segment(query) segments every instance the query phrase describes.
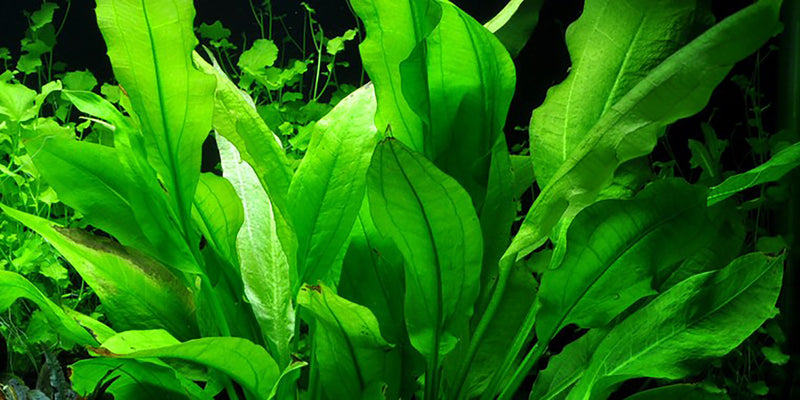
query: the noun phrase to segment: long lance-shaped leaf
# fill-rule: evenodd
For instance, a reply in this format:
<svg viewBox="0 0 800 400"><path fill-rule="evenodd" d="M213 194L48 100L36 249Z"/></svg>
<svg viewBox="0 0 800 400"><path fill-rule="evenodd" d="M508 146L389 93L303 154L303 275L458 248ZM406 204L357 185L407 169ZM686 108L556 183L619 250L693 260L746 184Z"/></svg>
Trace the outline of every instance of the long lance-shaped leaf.
<svg viewBox="0 0 800 400"><path fill-rule="evenodd" d="M425 39L439 22L443 7L435 0L409 1L379 0L355 0L351 2L354 10L364 23L367 33L366 39L360 44L360 51L364 66L375 86L376 97L378 102L375 124L379 132L384 132L390 125L394 136L414 150L425 151L425 134L429 127L429 110L426 102L428 89L424 53L426 48L424 44ZM409 99L404 96L408 93L415 92L419 94L420 98Z"/></svg>
<svg viewBox="0 0 800 400"><path fill-rule="evenodd" d="M655 146L657 134L669 123L697 112L706 104L711 93L735 63L755 50L777 31L781 0L762 0L724 20L676 52L655 68L606 112L554 175L534 202L513 241L501 259L497 288L475 332L467 357L469 359L474 353L499 305L512 267L517 260L529 254L544 243L552 230L564 215L573 216L594 201L597 195L610 182L617 167L626 161L648 154ZM530 366L537 360L530 360ZM507 388L512 392L517 388Z"/></svg>
<svg viewBox="0 0 800 400"><path fill-rule="evenodd" d="M653 69L685 43L694 29L694 18L697 0L659 0L655 2L632 2L624 0L588 0L585 4L581 17L567 28L566 41L572 61L569 75L565 81L549 90L544 104L534 111L530 124L531 154L540 187L546 186L560 165L566 161L581 141L604 114Z"/></svg>
<svg viewBox="0 0 800 400"><path fill-rule="evenodd" d="M753 253L738 258L722 270L696 275L676 285L614 327L599 345L584 375L569 395L567 399L590 399L596 393L627 379L642 377L669 379L681 379L698 370L708 359L722 356L735 348L776 312L775 306L781 286L784 256L769 257L759 253Z"/></svg>
<svg viewBox="0 0 800 400"><path fill-rule="evenodd" d="M237 236L236 245L244 290L267 342L271 353L282 366L289 364L291 352L289 343L294 333L294 323L295 319L291 299L290 267L289 260L278 236L278 228L281 224L276 221L281 215L275 212L270 198L262 187L254 170L247 162L241 159L240 154L231 142L218 134L216 139L220 154L223 172L223 176L231 182L242 203L244 214L244 222Z"/></svg>
<svg viewBox="0 0 800 400"><path fill-rule="evenodd" d="M288 208L298 240L297 259L297 279L293 283L293 292L297 292L302 283L316 283L319 279L329 283L337 283L341 264L340 256L357 216L366 188L366 171L377 141L377 136L374 124L374 93L371 86L366 86L349 95L316 124L308 150L292 181L288 196Z"/></svg>
<svg viewBox="0 0 800 400"><path fill-rule="evenodd" d="M143 252L172 268L183 271L198 272L198 266L184 237L178 232L180 228L154 175L148 177L138 174L124 158L123 150L87 142L79 142L73 138L57 137L45 133L26 143L38 170L56 191L64 202L82 214L86 222L109 233L124 245ZM123 133L121 125L119 133Z"/></svg>
<svg viewBox="0 0 800 400"><path fill-rule="evenodd" d="M238 151L242 160L248 163L256 173L278 213L285 214L285 202L293 172L280 141L261 118L251 97L230 80L216 63L213 66L194 53L194 61L203 72L214 77L217 83L215 95L213 125L215 131L234 145Z"/></svg>
<svg viewBox="0 0 800 400"><path fill-rule="evenodd" d="M39 234L55 247L99 297L110 320L117 330L162 328L183 339L195 338L198 333L191 294L167 267L148 257L131 249L127 249L108 239L95 236L76 229L65 228L44 219L0 205L3 211Z"/></svg>
<svg viewBox="0 0 800 400"><path fill-rule="evenodd" d="M328 398L350 399L367 398L366 393L376 387L380 389L385 384L387 363L399 354L390 353L392 346L382 337L376 317L368 308L348 301L334 294L330 288L324 285L314 286L305 285L298 295L298 304L309 310L313 315L316 322L314 329L314 350L321 384Z"/></svg>
<svg viewBox="0 0 800 400"><path fill-rule="evenodd" d="M793 169L800 165L800 143L796 143L775 154L770 160L759 166L749 171L729 177L720 184L711 188L708 197L708 205L710 206L726 199L741 191L757 185L778 180Z"/></svg>
<svg viewBox="0 0 800 400"><path fill-rule="evenodd" d="M280 373L277 365L264 348L245 339L233 337L210 337L180 342L163 331L155 330L145 331L126 331L113 336L103 343L101 347L93 349L96 354L108 357L130 359L160 358L166 360L180 360L212 368L239 383L248 395L254 399L267 400L273 397Z"/></svg>
<svg viewBox="0 0 800 400"><path fill-rule="evenodd" d="M545 343L567 324L576 324L582 328L602 327L639 299L655 293L655 289L670 275L675 265L701 248L710 240L709 221L706 213L704 189L694 187L678 179L654 182L632 200L609 200L597 203L583 210L570 225L565 243L559 243L549 269L543 273L539 296L541 306L536 321L537 337ZM566 246L565 253L559 252Z"/></svg>
<svg viewBox="0 0 800 400"><path fill-rule="evenodd" d="M98 24L105 39L116 78L128 93L151 153L148 157L162 177L176 213L180 217L184 235L188 238L192 202L199 177L202 145L210 130L213 107L214 79L197 70L192 63L192 52L197 43L193 29L194 9L190 0L99 0L97 6Z"/></svg>
<svg viewBox="0 0 800 400"><path fill-rule="evenodd" d="M456 181L439 170L419 153L413 151L396 140L389 138L379 144L369 169L369 200L373 221L380 232L392 240L404 257L406 289L405 298L405 318L412 345L433 364L455 347L471 315L478 290L482 252L482 240L480 226L468 195Z"/></svg>
<svg viewBox="0 0 800 400"><path fill-rule="evenodd" d="M543 243L552 228L566 211L572 215L592 202L599 191L606 186L617 166L626 161L650 153L656 142L656 134L669 123L697 112L706 104L711 93L736 62L754 51L776 32L781 0L762 0L724 20L676 52L653 70L608 110L558 170L531 207L517 235L504 256L503 266L510 265L516 259L528 254Z"/></svg>
<svg viewBox="0 0 800 400"><path fill-rule="evenodd" d="M31 283L21 275L7 271L0 271L0 312L7 310L14 302L21 298L27 299L35 303L43 311L46 318L58 335L74 343L87 346L95 346L99 342L75 320L65 313L63 309L49 299Z"/></svg>

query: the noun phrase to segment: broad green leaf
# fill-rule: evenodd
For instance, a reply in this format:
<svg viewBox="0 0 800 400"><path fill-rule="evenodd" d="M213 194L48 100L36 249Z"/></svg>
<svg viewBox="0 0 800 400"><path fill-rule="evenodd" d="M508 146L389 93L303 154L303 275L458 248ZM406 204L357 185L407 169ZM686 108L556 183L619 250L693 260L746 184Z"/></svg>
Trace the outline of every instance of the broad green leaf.
<svg viewBox="0 0 800 400"><path fill-rule="evenodd" d="M712 205L722 201L745 189L769 182L777 181L787 173L793 169L800 165L800 143L795 143L774 155L770 160L759 166L751 170L744 173L735 175L728 178L720 184L711 188L708 197L708 206Z"/></svg>
<svg viewBox="0 0 800 400"><path fill-rule="evenodd" d="M648 390L637 393L627 398L627 400L672 400L676 399L687 400L726 400L730 398L724 392L716 393L711 393L698 385L690 384L677 384Z"/></svg>
<svg viewBox="0 0 800 400"><path fill-rule="evenodd" d="M198 267L184 238L180 235L161 191L152 187L158 183L152 180L149 186L142 176L134 173L120 158L121 150L92 143L77 141L71 138L42 135L26 143L38 170L55 190L63 202L81 213L86 222L109 233L126 246L135 248L171 267L184 271L197 271Z"/></svg>
<svg viewBox="0 0 800 400"><path fill-rule="evenodd" d="M104 307L104 312L117 330L164 328L179 338L189 339L198 335L191 295L184 285L164 265L132 249L127 249L113 241L75 229L65 228L47 220L0 205L5 213L41 235L67 260L100 299Z"/></svg>
<svg viewBox="0 0 800 400"><path fill-rule="evenodd" d="M212 396L202 397L191 396L185 391L176 375L176 371L168 367L135 360L125 359L96 358L81 360L70 366L72 386L76 393L87 398L101 386L108 385L105 392L113 395L116 400L132 400L145 398L172 399L202 398L211 400Z"/></svg>
<svg viewBox="0 0 800 400"><path fill-rule="evenodd" d="M545 0L509 0L505 7L489 21L484 25L488 30L494 33L506 48L512 57L516 57L526 45L538 22L539 18L539 12Z"/></svg>
<svg viewBox="0 0 800 400"><path fill-rule="evenodd" d="M7 271L0 271L0 312L7 310L14 302L21 298L28 299L40 307L52 328L61 337L77 344L93 346L98 344L97 340L75 320L66 314L64 310L50 300L35 286L22 276L16 273Z"/></svg>
<svg viewBox="0 0 800 400"><path fill-rule="evenodd" d="M560 329L569 324L576 324L582 328L601 327L638 300L654 293L656 288L669 276L675 265L710 241L705 203L705 191L678 180L655 181L632 200L610 200L599 202L583 210L570 225L566 241L559 243L548 270L544 272L539 293L540 308L537 315L536 330L538 339L548 342Z"/></svg>
<svg viewBox="0 0 800 400"><path fill-rule="evenodd" d="M587 367L595 350L599 344L608 333L608 329L592 329L583 336L568 345L559 353L549 359L546 368L539 372L534 383L529 396L529 400L540 400L565 399L571 389L580 378Z"/></svg>
<svg viewBox="0 0 800 400"><path fill-rule="evenodd" d="M129 118L125 117L113 104L94 93L86 91L82 91L62 90L61 94L81 111L94 117L100 118L108 122L114 126L115 130L120 129L129 131L134 129L132 123Z"/></svg>
<svg viewBox="0 0 800 400"><path fill-rule="evenodd" d="M244 219L244 213L242 203L234 188L228 180L210 173L205 173L200 176L195 197L193 213L197 225L211 247L232 266L238 266L238 261L236 243L236 238Z"/></svg>
<svg viewBox="0 0 800 400"><path fill-rule="evenodd" d="M191 340L182 343L171 337L163 331L150 330L148 331L129 331L120 333L104 342L95 352L107 357L130 359L160 358L166 360L175 360L186 361L214 369L239 383L246 392L255 399L267 400L271 398L279 377L279 370L277 365L264 348L256 345L245 339L233 337L211 337Z"/></svg>
<svg viewBox="0 0 800 400"><path fill-rule="evenodd" d="M719 23L677 51L652 70L606 111L548 182L532 206L513 242L505 254L501 269L506 269L518 258L526 255L543 244L549 233L564 213L570 215L592 203L595 197L610 181L617 166L626 161L648 154L656 144L656 135L668 124L697 112L706 104L711 93L736 62L747 56L758 48L777 31L781 0L761 0Z"/></svg>
<svg viewBox="0 0 800 400"><path fill-rule="evenodd" d="M368 191L372 218L379 231L394 242L405 260L405 318L411 342L428 360L433 362L453 350L473 312L473 304L478 294L482 251L482 240L480 226L468 194L456 181L439 170L419 153L415 152L396 140L390 138L381 142L375 152L368 174Z"/></svg>
<svg viewBox="0 0 800 400"><path fill-rule="evenodd" d="M23 85L4 82L0 82L0 117L0 121L22 122L35 117L36 113L33 108L37 93Z"/></svg>
<svg viewBox="0 0 800 400"><path fill-rule="evenodd" d="M366 30L366 37L359 47L364 66L375 87L375 95L378 103L375 122L378 132L384 132L391 126L392 135L416 151L425 151L425 127L430 111L424 101L427 97L427 71L424 56L426 38L438 23L441 17L442 7L437 0L426 0L409 2L389 0L353 0L351 4L355 12L364 23ZM417 91L422 98L418 100L406 98L405 93Z"/></svg>
<svg viewBox="0 0 800 400"><path fill-rule="evenodd" d="M340 266L335 265L341 254L359 211L366 187L366 173L377 139L374 123L374 93L371 86L365 86L345 98L329 113L316 123L309 148L292 181L288 195L288 208L298 240L297 261L297 280L293 282L293 292L297 291L302 283L315 283L320 280L330 283L338 281Z"/></svg>
<svg viewBox="0 0 800 400"><path fill-rule="evenodd" d="M280 214L275 213L271 200L262 187L254 170L246 161L242 160L234 145L218 134L216 138L222 164L223 176L231 182L242 203L244 214L244 221L236 239L236 247L245 295L251 306L269 346L270 351L282 366L290 362L290 350L289 343L294 333L295 319L291 299L290 264L278 236L276 217L280 219Z"/></svg>
<svg viewBox="0 0 800 400"><path fill-rule="evenodd" d="M192 52L197 43L193 29L194 9L190 0L98 0L96 9L98 24L105 40L116 78L128 94L150 150L149 158L160 174L174 210L180 219L179 225L188 239L192 204L200 170L202 143L210 131L214 105L213 98L215 83L214 79L197 70L192 63Z"/></svg>
<svg viewBox="0 0 800 400"><path fill-rule="evenodd" d="M386 365L395 354L390 352L392 347L381 335L377 319L368 308L348 301L334 294L331 289L323 285L305 285L301 289L297 299L298 304L312 312L316 323L313 332L315 359L324 393L330 398L345 399L354 399L365 398L364 394L371 386L384 383Z"/></svg>
<svg viewBox="0 0 800 400"><path fill-rule="evenodd" d="M65 88L70 90L83 91L92 91L98 84L97 80L90 70L84 70L82 71L75 71L69 72L64 75L63 82Z"/></svg>
<svg viewBox="0 0 800 400"><path fill-rule="evenodd" d="M534 111L530 126L531 154L540 188L545 187L558 169L570 156L601 117L652 70L684 44L692 31L696 0L658 0L657 4L619 0L588 0L585 4L581 17L567 28L566 41L572 61L569 75L565 81L549 90L544 104Z"/></svg>
<svg viewBox="0 0 800 400"><path fill-rule="evenodd" d="M512 155L510 158L513 172L514 172L514 181L513 188L514 198L518 199L529 189L530 189L536 179L532 163L529 156Z"/></svg>
<svg viewBox="0 0 800 400"><path fill-rule="evenodd" d="M243 70L253 74L257 73L265 68L273 65L277 59L278 53L278 49L273 41L266 39L259 39L254 41L250 49L243 52L239 58L237 65Z"/></svg>
<svg viewBox="0 0 800 400"><path fill-rule="evenodd" d="M233 83L217 65L212 66L195 53L194 61L202 71L216 79L217 83L214 104L213 126L215 131L235 145L241 156L255 171L274 206L279 214L285 214L286 198L293 173L280 141L259 116L252 98ZM289 239L281 238L282 242Z"/></svg>
<svg viewBox="0 0 800 400"><path fill-rule="evenodd" d="M738 258L722 270L696 275L674 286L615 326L599 345L584 375L569 395L567 399L589 399L595 393L625 380L638 377L647 377L665 379L681 379L697 371L708 359L722 356L735 348L776 312L775 305L780 291L784 257L769 257L759 253L752 253Z"/></svg>

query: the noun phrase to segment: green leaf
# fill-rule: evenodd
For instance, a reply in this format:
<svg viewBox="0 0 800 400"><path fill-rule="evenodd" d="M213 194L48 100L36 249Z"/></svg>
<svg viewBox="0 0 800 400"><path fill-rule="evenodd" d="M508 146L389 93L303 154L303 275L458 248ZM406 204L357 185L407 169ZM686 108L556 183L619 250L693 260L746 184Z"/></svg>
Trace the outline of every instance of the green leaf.
<svg viewBox="0 0 800 400"><path fill-rule="evenodd" d="M540 400L565 399L569 391L581 377L586 369L596 348L608 333L608 329L592 329L582 337L570 343L559 353L549 359L546 368L537 375L529 396L529 400Z"/></svg>
<svg viewBox="0 0 800 400"><path fill-rule="evenodd" d="M326 51L329 55L334 56L343 50L345 46L345 42L355 39L358 29L349 29L341 36L335 37L327 41L326 46Z"/></svg>
<svg viewBox="0 0 800 400"><path fill-rule="evenodd" d="M427 72L424 61L419 55L405 63L413 54L422 51L424 41L441 19L442 7L436 0L426 0L410 2L387 0L355 0L350 3L354 10L364 23L366 30L366 38L360 45L360 51L364 66L374 84L376 97L378 102L375 124L379 132L385 132L390 125L393 136L418 152L425 149L424 124L422 115L429 115L430 111L424 103L415 103L415 99L406 98L405 93L418 92L420 96L427 97Z"/></svg>
<svg viewBox="0 0 800 400"><path fill-rule="evenodd" d="M302 283L315 283L320 279L330 284L338 281L341 258L345 244L358 214L366 188L366 173L377 139L374 123L374 93L370 86L365 86L344 99L328 114L316 123L309 148L292 181L288 196L289 211L298 238L297 267L297 280L293 282L293 292L297 291Z"/></svg>
<svg viewBox="0 0 800 400"><path fill-rule="evenodd" d="M65 313L63 309L51 301L35 286L22 276L16 273L0 270L0 312L5 312L17 299L24 298L36 304L44 313L54 332L63 338L78 344L94 346L98 344L97 340L77 322Z"/></svg>
<svg viewBox="0 0 800 400"><path fill-rule="evenodd" d="M13 122L23 122L36 116L36 112L34 108L34 103L37 93L23 85L4 82L0 82L0 117L5 117L0 120L9 120Z"/></svg>
<svg viewBox="0 0 800 400"><path fill-rule="evenodd" d="M595 124L624 96L657 66L684 44L691 33L696 0L675 0L663 1L656 7L645 3L620 0L596 0L586 2L581 17L567 28L566 40L572 63L570 74L565 81L549 90L544 104L534 111L530 125L532 157L537 174L537 181L542 188L548 184L558 169L573 153Z"/></svg>
<svg viewBox="0 0 800 400"><path fill-rule="evenodd" d="M229 337L210 337L191 340L181 343L162 331L150 330L148 331L129 331L120 333L104 342L95 352L107 357L130 359L162 358L166 360L181 360L209 367L229 377L241 385L245 392L256 399L267 400L272 397L279 377L279 370L275 362L264 349L243 338Z"/></svg>
<svg viewBox="0 0 800 400"><path fill-rule="evenodd" d="M287 365L290 361L290 351L289 343L294 333L295 322L292 300L289 259L280 241L278 230L280 214L275 212L271 200L262 187L255 172L249 164L241 158L235 146L218 134L216 138L222 164L223 176L232 183L234 190L242 200L244 219L242 226L236 238L236 249L238 256L245 296L250 303L271 352L281 365Z"/></svg>
<svg viewBox="0 0 800 400"><path fill-rule="evenodd" d="M210 246L232 266L238 266L236 242L237 235L243 223L244 215L242 203L234 188L228 180L210 173L205 173L200 176L195 197L195 205L193 209L196 223Z"/></svg>
<svg viewBox="0 0 800 400"><path fill-rule="evenodd" d="M800 165L800 143L795 143L774 155L770 160L759 166L751 170L744 173L735 175L728 178L720 184L711 188L708 197L708 206L712 205L722 201L732 196L736 193L761 184L776 181L781 178L790 171Z"/></svg>
<svg viewBox="0 0 800 400"><path fill-rule="evenodd" d="M239 152L242 159L254 169L278 213L285 215L286 198L293 172L280 141L259 116L252 98L236 86L217 65L212 66L195 53L194 61L202 71L216 78L217 84L215 95L213 125L215 131L233 144ZM282 242L288 239L282 237Z"/></svg>
<svg viewBox="0 0 800 400"><path fill-rule="evenodd" d="M78 394L87 398L101 386L107 385L105 392L113 395L116 400L132 400L144 398L176 399L199 398L189 396L184 390L178 378L174 369L152 363L126 359L97 358L81 360L70 366L72 387ZM200 398L211 399L212 395Z"/></svg>
<svg viewBox="0 0 800 400"><path fill-rule="evenodd" d="M218 19L211 24L202 23L198 29L200 36L206 39L213 40L219 40L224 39L230 37L231 33L229 29L225 28Z"/></svg>
<svg viewBox="0 0 800 400"><path fill-rule="evenodd" d="M784 365L788 363L790 359L789 355L783 353L779 347L775 345L771 347L765 347L767 346L761 348L762 353L769 362L775 365Z"/></svg>
<svg viewBox="0 0 800 400"><path fill-rule="evenodd" d="M380 232L395 243L405 260L405 318L411 342L430 362L435 362L454 348L473 312L473 304L478 293L482 252L482 240L480 226L469 196L456 181L439 170L419 153L413 151L396 140L390 138L381 142L375 152L368 174L368 185L370 208L374 223Z"/></svg>
<svg viewBox="0 0 800 400"><path fill-rule="evenodd" d="M509 0L505 7L489 21L484 25L488 30L494 33L503 44L514 59L526 45L538 22L539 18L539 12L545 0Z"/></svg>
<svg viewBox="0 0 800 400"><path fill-rule="evenodd" d="M45 134L25 143L31 154L38 170L56 191L63 202L81 213L86 222L111 234L124 245L138 249L169 266L184 271L197 271L198 267L182 235L177 232L179 228L175 224L175 217L171 215L162 190L152 186L157 184L154 174L148 185L143 176L135 174L120 157L122 150L86 142L80 142L70 138L50 136Z"/></svg>
<svg viewBox="0 0 800 400"><path fill-rule="evenodd" d="M278 49L273 41L266 39L259 39L254 41L250 49L243 52L240 57L237 64L241 69L250 73L255 74L274 64L278 56Z"/></svg>
<svg viewBox="0 0 800 400"><path fill-rule="evenodd" d="M392 346L382 338L377 319L369 309L346 300L334 294L331 289L324 285L314 286L304 285L298 295L298 304L311 311L316 322L314 329L314 349L316 364L324 393L330 398L353 399L363 398L363 394L372 386L383 383L386 365L395 354L390 353Z"/></svg>
<svg viewBox="0 0 800 400"><path fill-rule="evenodd" d="M117 330L162 328L169 330L175 336L187 339L198 335L191 294L181 282L163 265L150 258L131 249L127 249L108 239L86 233L76 229L65 228L44 219L0 205L5 213L41 235L68 261L99 298L104 306L105 313Z"/></svg>
<svg viewBox="0 0 800 400"><path fill-rule="evenodd" d="M98 82L92 73L88 70L84 70L82 71L75 71L69 72L64 75L63 82L65 88L70 90L83 91L91 91L97 86Z"/></svg>
<svg viewBox="0 0 800 400"><path fill-rule="evenodd" d="M60 8L56 3L43 2L39 10L33 12L30 16L31 21L30 28L32 31L36 31L42 28L46 25L52 23L55 10Z"/></svg>
<svg viewBox="0 0 800 400"><path fill-rule="evenodd" d="M780 291L784 257L769 257L756 252L738 258L722 270L696 275L674 286L615 326L598 347L586 372L570 394L568 399L589 399L595 393L625 380L637 377L646 377L666 379L681 379L698 370L707 359L724 355L736 347L776 312L775 305Z"/></svg>
<svg viewBox="0 0 800 400"><path fill-rule="evenodd" d="M656 136L668 124L697 112L706 104L711 93L735 63L757 49L778 30L780 0L761 0L719 23L673 54L652 70L606 111L550 179L530 209L517 235L504 256L501 269L507 269L515 259L526 255L543 244L551 230L564 214L573 215L594 201L595 197L610 181L616 168L624 162L648 154L656 144Z"/></svg>
<svg viewBox="0 0 800 400"><path fill-rule="evenodd" d="M539 293L540 308L536 322L537 337L547 343L562 328L569 324L576 324L582 328L602 327L638 300L653 293L671 273L675 265L696 252L711 239L705 207L705 189L694 187L680 180L655 181L632 200L610 200L599 202L583 210L570 225L565 242L559 242L549 268L544 272Z"/></svg>
<svg viewBox="0 0 800 400"><path fill-rule="evenodd" d="M98 0L96 9L98 24L105 40L116 78L128 94L134 111L138 117L149 151L148 158L160 174L183 233L188 238L192 233L188 227L191 221L191 208L200 172L202 143L210 131L213 112L214 79L195 69L192 60L192 52L197 43L192 24L195 14L191 1L133 0Z"/></svg>
<svg viewBox="0 0 800 400"><path fill-rule="evenodd" d="M672 400L676 399L689 400L725 400L730 398L723 393L712 393L697 385L687 384L677 384L648 390L637 393L627 398L629 400Z"/></svg>

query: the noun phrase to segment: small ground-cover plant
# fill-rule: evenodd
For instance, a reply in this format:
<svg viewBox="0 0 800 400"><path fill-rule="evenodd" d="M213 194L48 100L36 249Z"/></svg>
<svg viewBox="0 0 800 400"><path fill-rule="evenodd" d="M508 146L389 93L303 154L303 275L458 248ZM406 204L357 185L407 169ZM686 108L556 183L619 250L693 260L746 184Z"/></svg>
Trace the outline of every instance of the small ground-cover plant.
<svg viewBox="0 0 800 400"><path fill-rule="evenodd" d="M118 398L210 398L224 391L230 398L504 398L512 398L545 357L549 358L530 389L530 398L605 399L626 380L645 377L673 381L692 376L710 360L730 352L775 314L785 253L740 252L739 238L726 228L740 219L735 194L742 190L777 179L800 162L800 144L790 145L753 170L729 177L710 188L678 179L655 178L644 160L670 123L700 111L733 65L778 32L779 0L761 0L709 28L704 7L691 0L670 0L656 8L620 0L591 0L566 34L573 65L568 80L554 87L532 117L530 159L540 191L517 232L511 235L519 193L531 185L529 166L511 160L502 131L516 81L509 50L518 42L515 11L537 9L540 2L513 2L486 28L447 1L352 0L367 32L359 50L371 82L349 95L314 125L306 154L295 171L282 144L260 116L252 100L216 63L195 53L192 4L185 0L98 0L97 16L117 78L124 89L121 109L90 91L60 90L74 107L113 128L113 145L76 140L71 132L35 130L24 141L36 167L65 203L114 240L58 224L3 205L3 211L46 238L75 268L101 299L111 326L52 302L18 274L0 271L0 309L23 297L35 302L63 338L86 346L92 357L71 365L74 390L85 395L102 388ZM637 398L726 397L695 385L670 385L636 394ZM222 176L200 172L201 144L213 129L220 153ZM547 353L558 333L575 325L584 333L557 354Z"/></svg>

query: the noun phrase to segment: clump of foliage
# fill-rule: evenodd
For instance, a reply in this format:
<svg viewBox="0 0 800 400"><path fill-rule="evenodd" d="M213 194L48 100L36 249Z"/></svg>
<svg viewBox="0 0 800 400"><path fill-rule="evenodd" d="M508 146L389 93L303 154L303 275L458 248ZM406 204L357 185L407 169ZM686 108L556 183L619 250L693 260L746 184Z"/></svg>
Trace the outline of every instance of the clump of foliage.
<svg viewBox="0 0 800 400"><path fill-rule="evenodd" d="M70 366L73 389L83 396L105 391L119 398L211 398L223 392L233 399L351 398L508 399L525 389L533 399L605 399L632 378L652 378L660 387L646 387L632 398L728 397L722 388L682 383L734 349L776 315L785 255L782 245L747 250L737 229L745 218L737 193L778 179L800 163L800 143L789 144L750 171L724 176L709 166L712 182L695 183L653 174L646 159L671 123L699 112L736 62L757 50L779 30L780 0L761 0L712 26L701 1L671 0L656 8L619 0L587 0L582 16L566 32L573 64L568 79L552 88L530 121L530 156L511 158L502 132L515 86L515 68L509 52L517 50L540 2L512 2L486 28L448 1L351 0L367 34L359 49L371 82L350 93L310 127L309 143L296 168L291 146L274 133L253 97L281 102L290 80L272 87L276 56L268 41L254 43L237 61L238 82L225 73L222 49L209 61L195 51L194 10L188 0L98 0L97 17L121 91L119 106L94 93L52 85L38 95L42 100L52 91L111 133L111 142L78 140L71 126L49 129L29 113L3 114L7 120L28 128L23 145L40 175L92 231L68 226L4 204L3 212L42 236L69 262L101 300L108 324L53 301L17 272L0 271L0 310L23 298L35 304L61 340L83 345L91 356ZM221 158L221 175L200 172L202 145L211 131ZM541 189L516 232L512 232L520 194L535 184ZM698 167L719 156L722 146L709 135L704 146L692 145ZM575 339L556 348L560 333L576 331ZM773 348L764 355L780 362Z"/></svg>

